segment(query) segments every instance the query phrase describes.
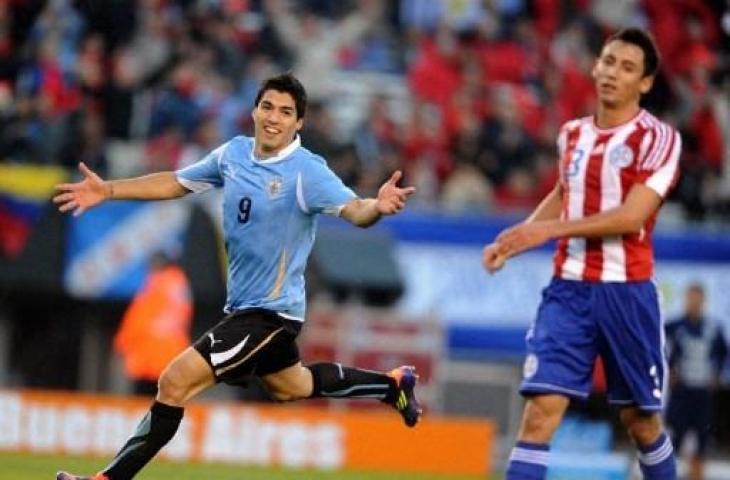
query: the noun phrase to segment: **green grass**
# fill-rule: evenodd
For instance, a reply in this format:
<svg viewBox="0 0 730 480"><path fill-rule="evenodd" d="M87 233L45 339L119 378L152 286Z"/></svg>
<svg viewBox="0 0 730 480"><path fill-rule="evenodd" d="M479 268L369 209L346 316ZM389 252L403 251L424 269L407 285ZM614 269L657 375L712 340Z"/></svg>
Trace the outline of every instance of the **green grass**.
<svg viewBox="0 0 730 480"><path fill-rule="evenodd" d="M398 473L379 473L342 471L324 472L316 470L303 470L264 468L243 466L200 464L187 463L181 464L162 461L154 461L144 469L137 479L142 480L308 480L461 480L489 480L482 476L444 475L422 475ZM55 480L55 472L60 469L81 474L93 473L105 465L105 460L97 458L23 454L0 453L0 480Z"/></svg>

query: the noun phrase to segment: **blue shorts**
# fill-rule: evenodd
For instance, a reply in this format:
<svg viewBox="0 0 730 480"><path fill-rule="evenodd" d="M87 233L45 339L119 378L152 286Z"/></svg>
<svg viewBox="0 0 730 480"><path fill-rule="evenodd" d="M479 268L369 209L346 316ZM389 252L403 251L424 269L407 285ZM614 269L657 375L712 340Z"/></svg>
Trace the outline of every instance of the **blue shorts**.
<svg viewBox="0 0 730 480"><path fill-rule="evenodd" d="M664 334L655 284L651 281L618 283L607 283L572 281L554 278L544 290L536 321L527 334L527 355L524 367L524 378L520 390L523 395L559 393L570 397L586 398L590 391L593 371L597 355L602 357L606 376L608 399L611 404L623 406L637 406L643 410L658 411L662 409L664 394L665 359L663 354Z"/></svg>

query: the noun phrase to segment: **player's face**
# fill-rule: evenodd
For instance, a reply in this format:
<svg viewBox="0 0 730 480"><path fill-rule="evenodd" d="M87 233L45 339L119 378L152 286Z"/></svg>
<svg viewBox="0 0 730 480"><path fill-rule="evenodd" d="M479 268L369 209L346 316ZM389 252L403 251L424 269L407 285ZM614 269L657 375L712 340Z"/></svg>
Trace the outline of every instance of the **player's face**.
<svg viewBox="0 0 730 480"><path fill-rule="evenodd" d="M696 319L701 318L704 308L704 292L701 290L693 288L689 288L687 292L686 297L686 308L687 312L691 318Z"/></svg>
<svg viewBox="0 0 730 480"><path fill-rule="evenodd" d="M614 40L604 46L602 51L593 68L593 73L599 101L604 105L614 108L629 104L638 103L641 95L648 92L652 85L653 77L643 76L644 68L644 53L639 46L618 40Z"/></svg>
<svg viewBox="0 0 730 480"><path fill-rule="evenodd" d="M288 93L275 90L266 90L262 96L257 107L253 110L252 115L254 121L256 145L263 154L275 154L291 143L297 131L301 129L304 119L298 119L294 98Z"/></svg>

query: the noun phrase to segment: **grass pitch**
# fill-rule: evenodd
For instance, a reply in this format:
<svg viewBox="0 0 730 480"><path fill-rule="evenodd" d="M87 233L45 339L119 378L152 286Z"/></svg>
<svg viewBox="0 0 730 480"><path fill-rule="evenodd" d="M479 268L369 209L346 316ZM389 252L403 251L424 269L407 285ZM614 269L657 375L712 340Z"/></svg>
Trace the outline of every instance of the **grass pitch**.
<svg viewBox="0 0 730 480"><path fill-rule="evenodd" d="M293 480L475 480L485 480L484 476L442 475L422 475L398 473L380 473L341 471L327 472L315 470L281 469L213 464L175 463L156 460L149 465L136 477L140 480ZM61 469L80 474L90 474L105 466L106 459L83 457L0 453L0 480L55 480L55 472ZM497 477L490 477L491 480L496 480Z"/></svg>

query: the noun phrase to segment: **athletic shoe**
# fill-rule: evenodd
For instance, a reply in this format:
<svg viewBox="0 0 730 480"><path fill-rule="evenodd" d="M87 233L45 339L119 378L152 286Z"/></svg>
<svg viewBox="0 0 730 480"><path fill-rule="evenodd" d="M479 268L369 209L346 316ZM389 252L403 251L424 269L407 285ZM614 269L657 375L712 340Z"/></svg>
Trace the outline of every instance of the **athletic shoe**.
<svg viewBox="0 0 730 480"><path fill-rule="evenodd" d="M391 404L401 415L406 425L412 427L416 425L420 418L422 410L415 396L415 386L419 377L415 372L415 367L411 366L401 366L389 372L388 375L396 381L396 394L394 399Z"/></svg>
<svg viewBox="0 0 730 480"><path fill-rule="evenodd" d="M90 476L78 476L67 473L68 472L59 471L56 475L56 480L109 480L107 476L101 473L97 473L96 475Z"/></svg>

